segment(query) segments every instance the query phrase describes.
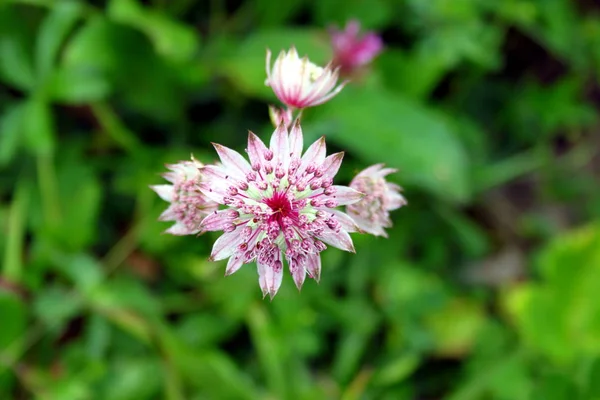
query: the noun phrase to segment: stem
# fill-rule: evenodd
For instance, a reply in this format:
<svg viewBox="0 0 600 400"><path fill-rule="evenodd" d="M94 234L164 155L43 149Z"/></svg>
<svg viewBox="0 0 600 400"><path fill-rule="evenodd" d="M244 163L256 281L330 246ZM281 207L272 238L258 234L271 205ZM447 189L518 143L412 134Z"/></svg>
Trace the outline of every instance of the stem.
<svg viewBox="0 0 600 400"><path fill-rule="evenodd" d="M57 181L55 167L52 155L41 155L37 157L37 166L38 180L41 194L44 213L44 216L48 224L53 227L57 226L61 220L60 203L57 188Z"/></svg>
<svg viewBox="0 0 600 400"><path fill-rule="evenodd" d="M140 144L137 137L130 131L129 131L118 117L116 113L105 103L96 103L91 106L92 111L105 132L122 148L127 151L134 151Z"/></svg>
<svg viewBox="0 0 600 400"><path fill-rule="evenodd" d="M10 210L8 225L8 234L6 242L6 250L4 258L4 263L3 276L7 281L18 284L21 280L22 270L22 263L21 256L22 252L26 218L25 217L29 202L30 196L30 188L22 179L18 184L16 191Z"/></svg>

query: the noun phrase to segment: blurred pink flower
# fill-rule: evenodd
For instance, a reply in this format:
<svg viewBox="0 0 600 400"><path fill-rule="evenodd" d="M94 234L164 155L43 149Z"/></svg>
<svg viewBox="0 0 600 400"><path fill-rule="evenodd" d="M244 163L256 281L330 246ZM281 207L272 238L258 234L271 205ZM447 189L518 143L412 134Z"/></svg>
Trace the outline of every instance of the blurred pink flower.
<svg viewBox="0 0 600 400"><path fill-rule="evenodd" d="M253 132L249 133L247 152L250 162L237 152L218 144L214 146L222 162L222 166L206 166L200 169L204 179L200 184L200 189L214 201L227 206L224 210L214 212L202 221L201 227L203 231L225 231L214 244L210 259L215 261L229 258L225 275L233 274L244 264L257 261L259 284L264 296L268 295L273 298L281 285L284 256L297 288L301 289L306 275L318 281L320 276L321 266L320 252L327 248L325 243L349 252L354 252L353 244L348 232L356 232L356 226L350 217L334 207L355 203L363 195L350 187L333 185L333 179L342 163L343 153L337 153L326 157L325 139L321 138L311 145L302 156L303 136L298 119L289 132L282 123L273 134L268 148Z"/></svg>
<svg viewBox="0 0 600 400"><path fill-rule="evenodd" d="M312 63L306 56L301 59L293 46L288 52L281 51L271 68L271 52L267 49L266 66L267 77L265 84L271 87L280 101L292 109L301 109L322 104L338 94L344 86L345 82L336 87L339 72L330 64L323 68Z"/></svg>
<svg viewBox="0 0 600 400"><path fill-rule="evenodd" d="M269 106L269 114L272 124L277 128L282 122L285 126L287 130L290 127L293 117L291 109L287 108L280 108L273 106Z"/></svg>
<svg viewBox="0 0 600 400"><path fill-rule="evenodd" d="M168 221L175 221L175 224L164 232L176 235L190 235L200 232L200 223L206 216L218 209L218 203L211 200L200 191L198 185L201 179L201 174L199 168L203 167L203 164L192 158L192 161L182 161L176 164L166 166L171 172L164 173L163 177L173 184L163 184L150 186L162 199L171 203L167 209L160 215L159 220Z"/></svg>
<svg viewBox="0 0 600 400"><path fill-rule="evenodd" d="M371 62L383 49L383 43L380 37L372 32L367 32L359 36L360 28L360 23L356 20L351 20L346 25L345 29L341 31L335 28L330 29L331 38L334 55L333 60L333 64L340 67L342 74L350 74L355 70Z"/></svg>
<svg viewBox="0 0 600 400"><path fill-rule="evenodd" d="M392 226L389 215L389 211L399 208L407 204L406 200L400 193L401 188L397 185L386 181L385 176L396 171L395 169L385 168L383 164L377 164L367 168L358 174L350 183L350 187L365 194L365 195L359 202L346 206L346 211L356 223L362 231L378 236L388 237L384 229Z"/></svg>

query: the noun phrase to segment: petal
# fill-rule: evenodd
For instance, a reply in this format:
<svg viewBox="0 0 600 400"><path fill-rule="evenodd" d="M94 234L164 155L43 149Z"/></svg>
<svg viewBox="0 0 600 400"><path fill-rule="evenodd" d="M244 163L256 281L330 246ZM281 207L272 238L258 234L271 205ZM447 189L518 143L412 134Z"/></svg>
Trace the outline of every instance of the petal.
<svg viewBox="0 0 600 400"><path fill-rule="evenodd" d="M302 174L308 165L313 164L316 166L320 166L323 162L326 154L326 149L325 138L326 137L322 136L309 147L302 158L302 162L298 174Z"/></svg>
<svg viewBox="0 0 600 400"><path fill-rule="evenodd" d="M172 201L173 193L173 186L171 185L166 184L162 184L160 185L151 185L150 188L156 192L163 200L170 202Z"/></svg>
<svg viewBox="0 0 600 400"><path fill-rule="evenodd" d="M209 259L211 261L216 261L224 259L229 257L236 252L237 246L243 242L244 238L240 233L239 228L232 232L225 233L218 238L215 242L212 249L211 255Z"/></svg>
<svg viewBox="0 0 600 400"><path fill-rule="evenodd" d="M326 229L323 233L315 237L330 245L346 251L355 253L355 251L352 240L347 232L342 229L337 233L332 230Z"/></svg>
<svg viewBox="0 0 600 400"><path fill-rule="evenodd" d="M321 261L320 254L316 254L307 254L307 264L306 268L309 276L319 283L321 271Z"/></svg>
<svg viewBox="0 0 600 400"><path fill-rule="evenodd" d="M232 219L230 216L230 209L225 209L227 210L216 211L210 214L203 219L200 225L200 229L203 231L217 231L222 230L228 225L232 223Z"/></svg>
<svg viewBox="0 0 600 400"><path fill-rule="evenodd" d="M341 165L344 156L344 152L340 152L331 155L326 158L322 165L323 170L324 168L324 173L322 178L323 180L328 179L333 179L337 173Z"/></svg>
<svg viewBox="0 0 600 400"><path fill-rule="evenodd" d="M360 200L364 197L364 194L349 187L346 186L336 185L331 186L335 189L335 193L329 197L331 197L336 200L338 206L352 204Z"/></svg>
<svg viewBox="0 0 600 400"><path fill-rule="evenodd" d="M294 123L293 127L291 129L289 137L290 156L292 159L296 158L300 159L302 154L303 144L303 135L302 130L300 124L300 119L298 118Z"/></svg>
<svg viewBox="0 0 600 400"><path fill-rule="evenodd" d="M264 155L268 149L261 139L252 132L249 131L247 152L251 163L254 167L255 164L262 165L264 161Z"/></svg>
<svg viewBox="0 0 600 400"><path fill-rule="evenodd" d="M270 150L273 152L276 163L282 163L285 169L288 167L289 161L289 146L288 133L284 123L280 123L274 133L272 134L270 142Z"/></svg>
<svg viewBox="0 0 600 400"><path fill-rule="evenodd" d="M251 171L251 167L245 158L240 154L236 151L216 143L212 143L215 148L224 167L226 169L239 179L245 180L246 174Z"/></svg>
<svg viewBox="0 0 600 400"><path fill-rule="evenodd" d="M306 272L305 265L300 264L293 258L287 258L289 269L292 276L295 284L299 290L301 289L305 280Z"/></svg>
<svg viewBox="0 0 600 400"><path fill-rule="evenodd" d="M361 230L362 232L374 235L375 236L381 236L387 238L387 234L384 229L380 225L373 222L367 219L361 217L357 215L351 214L351 217Z"/></svg>
<svg viewBox="0 0 600 400"><path fill-rule="evenodd" d="M164 233L166 233L178 236L195 234L199 232L198 231L197 229L190 230L187 226L179 222L178 222L172 226L165 231Z"/></svg>
<svg viewBox="0 0 600 400"><path fill-rule="evenodd" d="M226 189L218 186L214 186L206 182L201 182L198 186L201 192L209 199L215 202L220 204L224 204L223 201L226 194Z"/></svg>
<svg viewBox="0 0 600 400"><path fill-rule="evenodd" d="M172 221L176 219L177 218L174 212L174 206L172 203L167 209L162 212L158 219L160 221Z"/></svg>
<svg viewBox="0 0 600 400"><path fill-rule="evenodd" d="M316 209L321 209L326 212L333 214L338 222L340 223L343 230L350 233L359 231L359 227L355 221L347 214L339 210L328 208L320 208L320 207Z"/></svg>
<svg viewBox="0 0 600 400"><path fill-rule="evenodd" d="M283 272L283 268L281 262L277 263L273 263L273 265L264 264L257 262L258 266L259 276L259 284L263 293L263 297L269 294L271 301L278 291L280 287L282 282Z"/></svg>
<svg viewBox="0 0 600 400"><path fill-rule="evenodd" d="M237 252L230 257L228 261L225 273L226 276L230 275L236 272L243 264L244 256L243 258L243 253L239 252Z"/></svg>

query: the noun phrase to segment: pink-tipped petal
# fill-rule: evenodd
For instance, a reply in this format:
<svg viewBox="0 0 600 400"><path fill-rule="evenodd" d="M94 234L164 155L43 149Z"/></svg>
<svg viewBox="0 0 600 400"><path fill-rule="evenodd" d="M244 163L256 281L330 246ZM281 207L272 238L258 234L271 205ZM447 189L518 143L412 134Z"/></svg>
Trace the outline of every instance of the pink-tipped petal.
<svg viewBox="0 0 600 400"><path fill-rule="evenodd" d="M242 155L235 151L219 144L213 143L213 145L217 152L224 167L235 174L236 178L241 179L245 179L246 174L251 171L250 165Z"/></svg>
<svg viewBox="0 0 600 400"><path fill-rule="evenodd" d="M307 257L307 272L311 278L318 282L320 281L321 269L321 259L319 254L309 254Z"/></svg>
<svg viewBox="0 0 600 400"><path fill-rule="evenodd" d="M242 235L237 230L235 231L225 233L218 238L214 243L210 258L211 261L218 261L230 257L236 250L238 245L242 243L244 239Z"/></svg>
<svg viewBox="0 0 600 400"><path fill-rule="evenodd" d="M281 123L277 128L271 138L270 145L270 149L275 156L276 163L282 163L285 168L289 163L289 146L288 133L285 124Z"/></svg>
<svg viewBox="0 0 600 400"><path fill-rule="evenodd" d="M339 249L350 252L355 253L355 249L352 241L349 235L346 231L342 230L335 232L331 230L324 230L321 234L316 237L320 239L324 242Z"/></svg>
<svg viewBox="0 0 600 400"><path fill-rule="evenodd" d="M228 261L225 273L226 276L230 275L236 272L243 264L244 258L243 260L243 255L238 253L231 256Z"/></svg>
<svg viewBox="0 0 600 400"><path fill-rule="evenodd" d="M333 179L339 170L344 156L344 152L339 152L326 157L322 165L324 172L322 179Z"/></svg>
<svg viewBox="0 0 600 400"><path fill-rule="evenodd" d="M231 225L233 220L230 215L231 210L222 210L220 211L216 211L212 213L205 217L200 225L201 231L214 231L223 230L227 227Z"/></svg>
<svg viewBox="0 0 600 400"><path fill-rule="evenodd" d="M264 156L268 150L268 149L261 139L252 132L249 132L248 139L248 146L247 150L251 164L252 166L257 165L261 165L264 161Z"/></svg>
<svg viewBox="0 0 600 400"><path fill-rule="evenodd" d="M291 129L289 138L290 148L290 158L296 158L300 159L302 153L303 147L303 136L302 129L300 125L300 119L296 119L296 120Z"/></svg>
<svg viewBox="0 0 600 400"><path fill-rule="evenodd" d="M332 197L336 200L338 206L351 204L355 203L359 201L363 198L364 194L346 186L342 186L334 185L335 193Z"/></svg>

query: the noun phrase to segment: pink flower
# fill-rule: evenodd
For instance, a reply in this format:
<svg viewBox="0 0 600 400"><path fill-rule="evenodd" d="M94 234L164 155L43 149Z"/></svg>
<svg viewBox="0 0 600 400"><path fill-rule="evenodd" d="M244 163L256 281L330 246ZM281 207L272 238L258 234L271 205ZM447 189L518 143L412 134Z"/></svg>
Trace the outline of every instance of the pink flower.
<svg viewBox="0 0 600 400"><path fill-rule="evenodd" d="M356 190L366 194L360 201L346 207L346 211L356 223L361 230L374 235L379 236L388 237L384 229L393 226L389 217L389 211L399 208L407 204L405 198L399 193L401 189L398 185L385 181L385 176L396 171L395 169L387 168L383 168L384 164L377 164L367 168L358 174L350 183L350 187Z"/></svg>
<svg viewBox="0 0 600 400"><path fill-rule="evenodd" d="M355 70L371 62L383 49L383 43L380 37L373 32L369 32L359 37L360 27L360 23L355 20L351 20L346 25L345 29L342 32L334 28L330 30L331 38L334 54L334 64L340 67L343 74L350 74Z"/></svg>
<svg viewBox="0 0 600 400"><path fill-rule="evenodd" d="M271 87L279 100L290 108L299 109L318 105L327 101L339 93L345 84L345 82L336 87L339 73L330 63L324 69L312 63L306 56L300 59L296 49L292 47L289 52L281 51L271 69L271 52L267 49L266 68L267 77L265 84Z"/></svg>
<svg viewBox="0 0 600 400"><path fill-rule="evenodd" d="M184 161L171 165L167 165L167 168L172 171L162 174L164 178L173 184L172 185L166 184L150 186L162 199L171 203L167 209L160 215L159 220L168 221L175 221L175 224L164 232L176 235L188 235L200 232L200 223L206 216L218 209L218 204L211 200L200 191L198 185L201 179L201 174L199 168L203 167L203 164L192 158L192 161Z"/></svg>
<svg viewBox="0 0 600 400"><path fill-rule="evenodd" d="M283 273L283 261L285 257L290 272L297 287L301 289L306 275L318 281L321 269L320 253L327 244L354 253L353 243L348 233L356 231L356 226L350 217L334 207L355 203L363 195L350 187L333 185L333 179L342 163L343 153L337 153L327 157L324 137L311 144L302 157L303 137L298 119L289 132L282 123L274 132L268 148L253 132L249 133L247 152L250 162L237 152L218 144L214 146L222 162L222 166L205 166L200 170L205 180L199 185L202 192L214 201L227 206L224 210L214 212L202 221L201 229L205 231L225 231L214 244L210 260L221 260L229 258L226 269L226 275L234 273L244 264L257 261L259 284L264 296L269 294L272 299L281 285Z"/></svg>
<svg viewBox="0 0 600 400"><path fill-rule="evenodd" d="M276 128L282 123L285 125L286 129L289 128L292 122L293 115L292 114L292 110L288 108L278 108L274 106L269 106L269 114L271 121Z"/></svg>

